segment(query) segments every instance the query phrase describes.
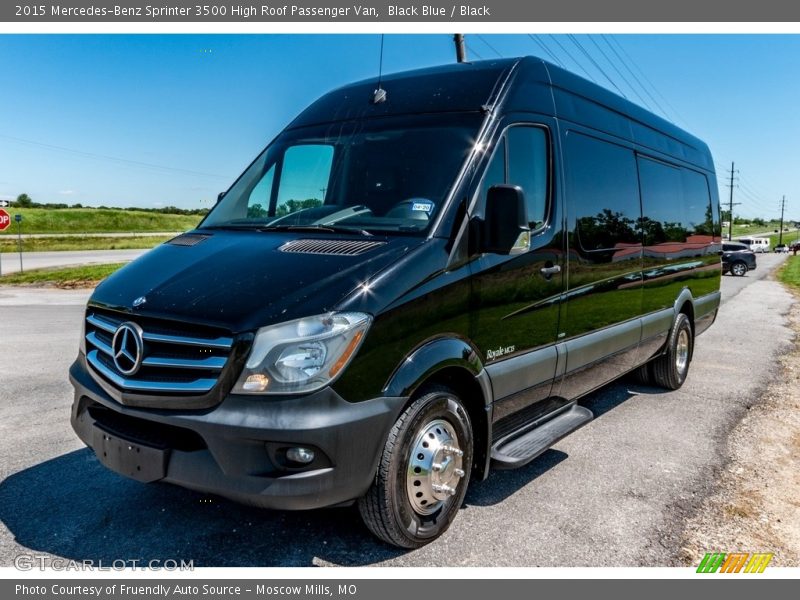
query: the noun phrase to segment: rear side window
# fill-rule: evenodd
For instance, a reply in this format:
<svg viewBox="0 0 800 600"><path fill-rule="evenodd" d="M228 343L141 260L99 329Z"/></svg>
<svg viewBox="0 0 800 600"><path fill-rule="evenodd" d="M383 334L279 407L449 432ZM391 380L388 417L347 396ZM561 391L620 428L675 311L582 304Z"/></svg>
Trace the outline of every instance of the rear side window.
<svg viewBox="0 0 800 600"><path fill-rule="evenodd" d="M638 221L641 215L635 156L632 150L570 131L567 140L567 188L569 202L575 212L577 237L580 245L585 251L610 250L621 244L636 244L642 242L638 227Z"/></svg>
<svg viewBox="0 0 800 600"><path fill-rule="evenodd" d="M693 236L713 236L712 206L706 177L700 173L640 156L638 157L643 213L642 225L645 245L652 245L671 242L685 243Z"/></svg>

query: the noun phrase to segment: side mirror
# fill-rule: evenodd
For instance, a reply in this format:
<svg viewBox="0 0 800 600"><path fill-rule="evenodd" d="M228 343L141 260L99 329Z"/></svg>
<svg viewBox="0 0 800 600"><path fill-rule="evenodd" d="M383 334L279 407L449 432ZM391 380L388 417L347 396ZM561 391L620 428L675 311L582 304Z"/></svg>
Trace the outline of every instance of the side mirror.
<svg viewBox="0 0 800 600"><path fill-rule="evenodd" d="M509 254L516 244L521 234L530 230L527 218L524 194L520 186L506 185L496 185L489 188L487 195L483 221L480 234L480 251L498 254Z"/></svg>
<svg viewBox="0 0 800 600"><path fill-rule="evenodd" d="M227 192L220 192L218 194L216 202L219 203L224 197L226 193Z"/></svg>

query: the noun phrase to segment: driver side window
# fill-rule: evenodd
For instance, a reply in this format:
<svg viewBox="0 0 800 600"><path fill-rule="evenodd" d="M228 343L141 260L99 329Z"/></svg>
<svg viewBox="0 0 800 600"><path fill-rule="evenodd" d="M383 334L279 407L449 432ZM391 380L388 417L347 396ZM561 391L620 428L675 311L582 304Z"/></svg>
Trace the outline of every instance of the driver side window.
<svg viewBox="0 0 800 600"><path fill-rule="evenodd" d="M521 188L525 196L527 215L531 230L535 230L543 225L546 215L548 184L548 161L547 136L544 128L532 126L515 126L508 129L499 141L494 155L481 184L480 201L484 203L489 187L500 184L516 185Z"/></svg>

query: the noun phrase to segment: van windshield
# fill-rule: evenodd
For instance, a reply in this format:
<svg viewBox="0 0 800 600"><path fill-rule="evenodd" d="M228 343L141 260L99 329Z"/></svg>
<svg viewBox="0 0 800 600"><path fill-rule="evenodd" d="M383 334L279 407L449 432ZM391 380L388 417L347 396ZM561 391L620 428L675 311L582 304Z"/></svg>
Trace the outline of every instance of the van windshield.
<svg viewBox="0 0 800 600"><path fill-rule="evenodd" d="M282 133L245 171L201 224L201 228L286 229L318 229L322 231L359 232L363 234L421 234L426 231L442 207L462 165L473 148L482 119L480 114L418 115L412 122L407 118L377 119L303 128Z"/></svg>

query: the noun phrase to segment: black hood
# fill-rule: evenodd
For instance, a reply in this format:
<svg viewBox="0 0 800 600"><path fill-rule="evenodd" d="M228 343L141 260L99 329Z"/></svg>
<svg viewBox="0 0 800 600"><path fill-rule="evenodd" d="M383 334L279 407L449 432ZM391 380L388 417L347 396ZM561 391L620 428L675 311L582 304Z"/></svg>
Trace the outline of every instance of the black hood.
<svg viewBox="0 0 800 600"><path fill-rule="evenodd" d="M99 285L89 303L132 313L224 327L234 333L256 329L261 326L330 311L349 293L414 248L425 242L424 238L406 236L353 238L359 241L375 241L383 243L358 255L314 254L278 250L287 242L300 239L341 241L344 237L292 232L222 231L196 231L207 236L194 246L181 246L165 242L115 273ZM141 297L147 299L140 307L133 309L133 301Z"/></svg>

